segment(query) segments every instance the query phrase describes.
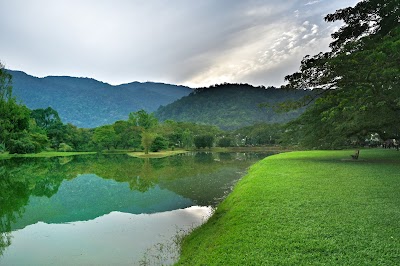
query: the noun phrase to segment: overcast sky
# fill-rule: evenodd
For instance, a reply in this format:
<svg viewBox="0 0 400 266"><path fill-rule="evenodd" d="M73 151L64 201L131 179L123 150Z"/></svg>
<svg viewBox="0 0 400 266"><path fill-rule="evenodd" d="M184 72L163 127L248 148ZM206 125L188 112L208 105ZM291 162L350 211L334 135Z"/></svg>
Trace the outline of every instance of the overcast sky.
<svg viewBox="0 0 400 266"><path fill-rule="evenodd" d="M284 76L297 71L303 56L329 50L330 35L340 24L325 23L322 17L338 9L356 5L358 0L155 0L0 0L0 60L8 69L21 70L35 76L62 75L94 78L114 85L136 81L150 81L188 85L194 87L226 82L249 83L255 85L278 86L284 83Z"/></svg>

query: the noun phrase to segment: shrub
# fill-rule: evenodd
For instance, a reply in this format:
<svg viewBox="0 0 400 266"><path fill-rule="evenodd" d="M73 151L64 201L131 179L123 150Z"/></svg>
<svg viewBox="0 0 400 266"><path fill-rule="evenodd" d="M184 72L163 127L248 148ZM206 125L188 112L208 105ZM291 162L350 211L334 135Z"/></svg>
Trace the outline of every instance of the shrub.
<svg viewBox="0 0 400 266"><path fill-rule="evenodd" d="M10 139L7 143L6 147L8 150L10 154L17 154L38 153L42 151L46 146L48 142L47 138L48 137L42 134L22 132L20 133L14 134L13 138Z"/></svg>
<svg viewBox="0 0 400 266"><path fill-rule="evenodd" d="M211 148L213 146L214 140L214 136L212 135L199 135L201 136L196 136L194 139L194 143L197 149L198 148L204 148L206 147Z"/></svg>
<svg viewBox="0 0 400 266"><path fill-rule="evenodd" d="M163 149L167 149L168 147L168 140L165 138L161 136L157 136L154 140L152 144L151 145L150 150L153 152L157 152Z"/></svg>
<svg viewBox="0 0 400 266"><path fill-rule="evenodd" d="M220 138L218 141L217 145L220 147L230 147L232 144L232 139L229 137L222 137L224 138Z"/></svg>
<svg viewBox="0 0 400 266"><path fill-rule="evenodd" d="M62 152L66 152L73 151L73 148L67 144L65 143L60 143L59 146L58 150Z"/></svg>
<svg viewBox="0 0 400 266"><path fill-rule="evenodd" d="M19 139L16 140L12 139L11 139L9 143L8 148L10 154L14 154L18 153L19 154L23 154L39 152L41 150L28 138L23 138Z"/></svg>
<svg viewBox="0 0 400 266"><path fill-rule="evenodd" d="M6 152L6 147L4 143L0 143L0 153L2 153Z"/></svg>

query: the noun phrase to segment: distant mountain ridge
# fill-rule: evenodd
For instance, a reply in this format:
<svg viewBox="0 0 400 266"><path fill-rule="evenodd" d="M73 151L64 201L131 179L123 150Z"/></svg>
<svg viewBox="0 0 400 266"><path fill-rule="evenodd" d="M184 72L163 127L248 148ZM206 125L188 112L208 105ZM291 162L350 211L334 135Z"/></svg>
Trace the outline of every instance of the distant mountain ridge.
<svg viewBox="0 0 400 266"><path fill-rule="evenodd" d="M13 77L13 95L30 109L44 108L51 107L58 111L61 118L64 123L71 123L79 127L84 127L89 128L112 123L118 120L127 119L129 113L142 109L151 112L155 111L159 106L169 104L182 97L188 95L193 91L189 87L159 83L147 82L143 83L135 82L115 86L89 78L82 78L63 76L51 76L40 78L32 76L20 71L7 70Z"/></svg>
<svg viewBox="0 0 400 266"><path fill-rule="evenodd" d="M199 88L194 90L191 94L180 99L166 106L161 106L155 113L156 117L162 121L169 119L177 121L195 122L206 124L215 125L225 130L231 130L250 125L262 122L271 123L284 123L298 117L304 110L304 108L290 111L277 113L272 106L284 101L291 100L297 100L310 93L309 91L297 90L290 91L271 87L257 87L247 84L221 84L205 88ZM260 104L267 104L271 105L268 108L260 107Z"/></svg>

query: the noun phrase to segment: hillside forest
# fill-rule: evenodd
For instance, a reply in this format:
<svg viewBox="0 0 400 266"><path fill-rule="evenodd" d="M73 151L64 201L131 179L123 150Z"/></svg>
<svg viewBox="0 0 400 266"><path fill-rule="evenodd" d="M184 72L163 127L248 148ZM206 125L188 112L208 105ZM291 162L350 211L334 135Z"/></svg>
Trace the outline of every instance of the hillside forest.
<svg viewBox="0 0 400 266"><path fill-rule="evenodd" d="M177 122L172 120L158 121L154 114L141 110L129 114L127 120L119 120L111 124L92 128L80 128L70 123L63 123L57 111L50 107L32 110L18 102L12 91L12 77L2 66L1 70L1 90L0 113L1 117L0 150L3 152L7 151L12 154L37 153L43 151L93 151L125 149L130 150L158 151L164 149L184 148L189 149L193 147L203 148L216 146L230 146L255 144L259 145L276 142L278 137L277 132L282 129L280 125L258 124L254 132L246 128L246 136L242 135L242 131L224 131L213 125L198 124L191 122ZM261 127L272 133L264 138L258 136L257 130Z"/></svg>
<svg viewBox="0 0 400 266"><path fill-rule="evenodd" d="M30 92L32 86L26 87L22 86L21 80L26 81L27 75L20 72L9 71L1 67L1 90L2 94L1 103L1 116L0 150L14 154L37 153L43 151L66 151L139 150L156 152L160 150L180 148L210 148L214 146L226 147L235 146L255 146L279 143L281 134L284 129L283 124L298 116L303 110L296 110L286 113L274 111L275 106L283 99L299 100L310 92L283 90L274 88L256 87L246 84L222 84L209 87L196 89L188 95L166 106L161 106L157 112L152 113L142 109L128 113L127 119L120 119L110 123L91 128L78 127L72 123L64 123L57 110L52 107L40 108L29 108L19 101L20 97L16 97L13 92L14 78L11 74L16 74L20 93L25 91L29 97L37 99L28 101L32 106L32 101L39 103L43 99L56 97L51 93L45 93L39 100L34 95L39 92ZM73 81L64 86L71 88L73 83L97 83L92 80L85 80L61 77L61 81L57 81L56 85L65 80ZM86 118L86 124L92 124L107 116L103 113L98 113L93 120ZM69 103L70 107L85 105L81 100L77 99L75 104ZM73 93L77 93L78 88L69 92L69 98L73 99ZM111 102L121 96L113 96L109 101ZM53 105L63 107L55 100ZM86 112L81 110L80 113L90 117ZM42 82L36 78L32 77L35 82ZM117 117L108 117L110 122ZM56 76L51 80L58 80ZM23 75L23 79L17 75ZM83 95L89 94L84 91ZM176 93L174 97L180 96ZM68 102L68 98L63 101ZM265 107L268 102L269 107ZM81 115L81 120L85 118Z"/></svg>
<svg viewBox="0 0 400 266"><path fill-rule="evenodd" d="M50 107L56 110L63 122L68 123L84 128L92 128L107 124L111 124L118 120L126 120L130 112L138 111L142 109L148 112L155 112L160 105L166 105L173 102L178 99L191 93L192 89L188 87L160 83L146 82L145 83L135 82L115 86L89 78L81 78L62 76L52 76L41 78L32 76L20 71L6 70L12 77L13 95L20 101L31 109L44 109Z"/></svg>
<svg viewBox="0 0 400 266"><path fill-rule="evenodd" d="M191 94L180 99L166 106L162 106L155 112L155 116L162 121L170 119L177 121L184 121L215 125L224 130L231 130L238 129L245 126L250 126L259 123L267 123L271 124L278 123L286 123L296 118L303 112L305 108L296 109L285 112L277 112L276 108L272 108L282 102L287 101L295 101L310 94L310 91L302 90L287 90L271 87L265 88L264 86L256 87L246 84L230 84L226 83L212 86L195 89Z"/></svg>

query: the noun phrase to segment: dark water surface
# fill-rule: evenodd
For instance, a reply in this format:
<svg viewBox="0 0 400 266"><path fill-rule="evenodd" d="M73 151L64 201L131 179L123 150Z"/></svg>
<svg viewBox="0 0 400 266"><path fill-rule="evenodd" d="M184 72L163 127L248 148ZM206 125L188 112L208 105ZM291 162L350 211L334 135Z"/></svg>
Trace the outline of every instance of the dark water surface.
<svg viewBox="0 0 400 266"><path fill-rule="evenodd" d="M268 155L260 153L204 153L191 153L160 159L143 159L133 158L126 155L85 155L70 157L46 158L15 158L7 160L0 160L0 265L132 265L166 263L172 263L176 255L157 255L157 252L176 253L176 250L165 250L165 246L178 234L199 225L207 219L216 205L230 192L232 187L252 164Z"/></svg>

